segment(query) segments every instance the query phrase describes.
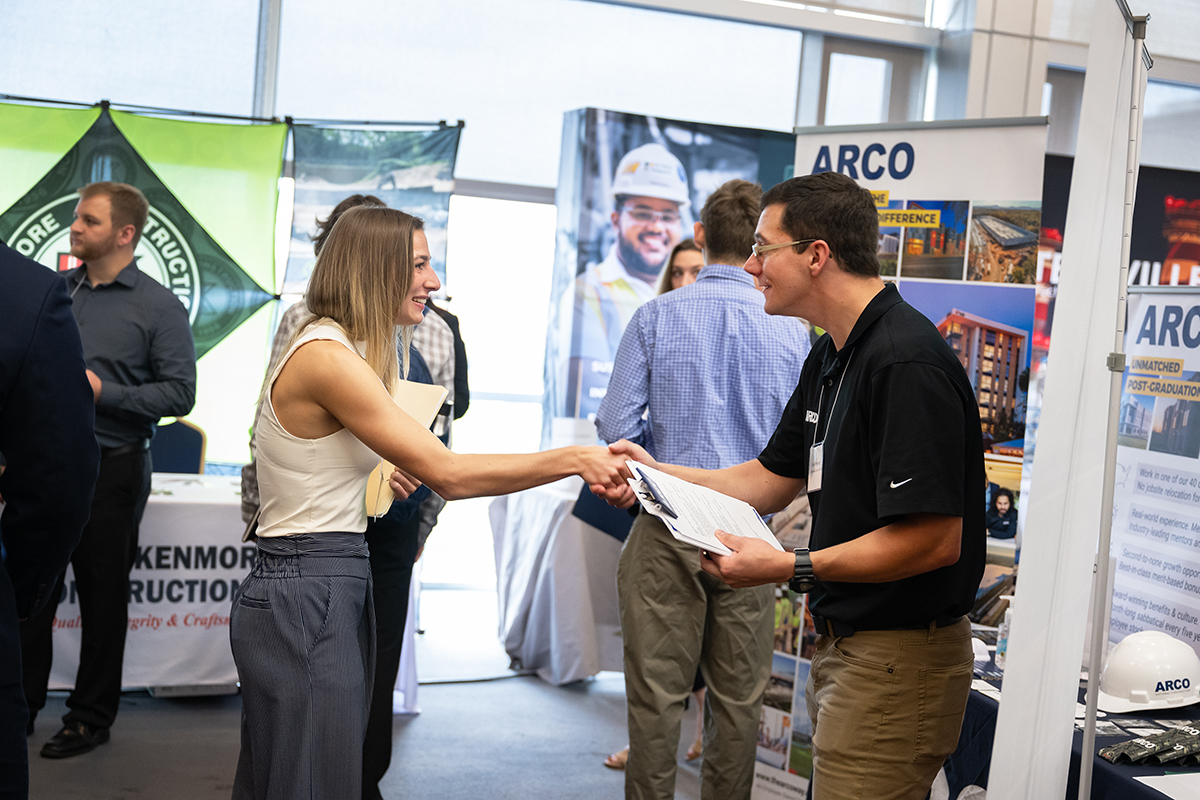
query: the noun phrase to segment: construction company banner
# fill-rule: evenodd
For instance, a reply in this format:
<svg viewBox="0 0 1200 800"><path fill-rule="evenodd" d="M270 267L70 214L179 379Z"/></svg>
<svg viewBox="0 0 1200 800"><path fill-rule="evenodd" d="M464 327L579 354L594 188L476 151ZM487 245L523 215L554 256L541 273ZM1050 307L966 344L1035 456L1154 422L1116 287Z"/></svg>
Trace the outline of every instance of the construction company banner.
<svg viewBox="0 0 1200 800"><path fill-rule="evenodd" d="M557 200L558 228L546 357L543 445L595 441L594 416L607 387L617 347L633 311L658 293L660 275L675 245L689 236L709 193L733 178L749 180L768 188L791 175L792 136L778 132L720 126L586 108L566 113Z"/></svg>
<svg viewBox="0 0 1200 800"><path fill-rule="evenodd" d="M878 260L885 280L896 280L903 298L933 321L958 355L977 396L984 433L989 503L1006 488L1019 502L1022 461L1026 439L1027 397L1036 290L1046 123L1045 117L1015 119L805 128L797 130L796 174L841 171L872 192L879 214Z"/></svg>
<svg viewBox="0 0 1200 800"><path fill-rule="evenodd" d="M1110 634L1112 643L1140 630L1161 630L1191 645L1200 653L1200 291L1180 290L1129 294L1126 339L1127 367L1123 378L1118 435L1111 552L1116 560Z"/></svg>
<svg viewBox="0 0 1200 800"><path fill-rule="evenodd" d="M1129 286L1200 286L1200 172L1142 166L1139 171L1130 241ZM1062 248L1074 160L1070 156L1046 155L1045 160L1045 177L1043 195L1043 220L1038 268L1039 298L1037 347L1048 349L1061 261Z"/></svg>
<svg viewBox="0 0 1200 800"><path fill-rule="evenodd" d="M325 219L336 205L351 194L374 195L389 206L422 218L429 244L432 264L444 285L448 282L445 266L449 205L461 128L444 126L426 130L392 130L294 125L295 201L288 261L282 292L286 294L304 293L315 261L312 244L317 219Z"/></svg>
<svg viewBox="0 0 1200 800"><path fill-rule="evenodd" d="M159 687L234 686L237 676L229 644L229 618L233 597L255 563L256 547L241 542L240 478L224 476L175 475L156 473L142 523L130 578L128 622L122 684L126 688ZM51 689L70 688L74 683L81 643L81 612L73 570L68 568L53 627L54 660L49 685Z"/></svg>
<svg viewBox="0 0 1200 800"><path fill-rule="evenodd" d="M231 125L160 119L98 109L68 110L0 104L0 168L6 177L0 192L5 210L0 215L0 238L23 254L61 272L79 263L70 255L69 232L79 187L102 179L132 184L141 190L150 202L150 213L135 255L139 269L173 291L187 310L199 359L197 404L189 418L207 431L210 460L245 461L246 434L265 363L268 316L255 313L272 298L274 281L274 226L286 125Z"/></svg>
<svg viewBox="0 0 1200 800"><path fill-rule="evenodd" d="M108 180L129 183L142 190L151 204L150 214L135 256L141 270L172 290L189 312L198 357L204 355L271 297L226 252L164 184L113 121L116 114L105 111L57 164L0 216L0 237L20 253L62 272L78 264L70 254L69 231L78 197L76 189L93 181Z"/></svg>
<svg viewBox="0 0 1200 800"><path fill-rule="evenodd" d="M1130 240L1129 287L1200 286L1200 172L1141 166L1139 172ZM1046 154L1044 164L1042 219L1039 241L1033 345L1033 363L1029 406L1030 428L1035 430L1051 339L1074 161L1073 157ZM1027 463L1031 462L1035 442L1031 436L1026 454ZM1127 634L1114 628L1113 636Z"/></svg>

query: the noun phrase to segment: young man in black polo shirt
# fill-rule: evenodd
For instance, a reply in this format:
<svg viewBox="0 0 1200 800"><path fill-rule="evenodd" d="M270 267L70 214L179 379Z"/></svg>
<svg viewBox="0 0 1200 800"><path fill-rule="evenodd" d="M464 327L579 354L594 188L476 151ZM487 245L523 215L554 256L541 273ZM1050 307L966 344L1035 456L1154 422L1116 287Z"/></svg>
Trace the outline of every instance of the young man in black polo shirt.
<svg viewBox="0 0 1200 800"><path fill-rule="evenodd" d="M931 322L901 299L895 287L880 280L877 262L877 214L870 194L845 176L830 172L788 180L765 193L754 253L744 265L763 289L767 313L802 317L827 331L814 347L772 440L757 460L715 472L667 466L665 471L747 501L763 514L780 510L803 489L808 491L813 510L812 551L778 552L762 541L717 534L735 553L704 560L704 568L735 587L790 581L796 591L808 591L819 635L806 693L813 726L815 798L923 798L946 757L955 749L972 677L972 656L967 619L984 566L984 474L980 423L974 394L960 363ZM651 464L643 450L623 441L611 447ZM607 499L619 505L633 500L624 493Z"/></svg>

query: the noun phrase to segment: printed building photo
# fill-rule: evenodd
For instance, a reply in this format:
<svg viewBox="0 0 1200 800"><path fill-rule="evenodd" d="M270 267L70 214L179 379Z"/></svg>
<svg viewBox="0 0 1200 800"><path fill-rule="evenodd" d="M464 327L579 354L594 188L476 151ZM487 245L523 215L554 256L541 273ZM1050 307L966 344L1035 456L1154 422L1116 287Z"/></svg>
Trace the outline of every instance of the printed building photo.
<svg viewBox="0 0 1200 800"><path fill-rule="evenodd" d="M1122 392L1118 429L1118 445L1146 450L1153 426L1153 419L1155 404L1155 397ZM1125 380L1129 377L1126 373Z"/></svg>
<svg viewBox="0 0 1200 800"><path fill-rule="evenodd" d="M1021 392L1018 379L1024 368L1028 336L1026 331L954 308L938 324L938 329L959 358L976 392L983 430L997 442L1010 438L1014 423L1024 422L1024 408L1017 403Z"/></svg>
<svg viewBox="0 0 1200 800"><path fill-rule="evenodd" d="M1022 205L974 205L969 230L969 250L967 276L969 280L994 282L1031 284L1035 282L1040 221L1040 201Z"/></svg>
<svg viewBox="0 0 1200 800"><path fill-rule="evenodd" d="M907 226L903 230L900 275L904 277L961 280L963 276L969 205L967 201L910 201L906 205L906 210L939 212L937 225L928 227Z"/></svg>
<svg viewBox="0 0 1200 800"><path fill-rule="evenodd" d="M1165 398L1161 398L1154 404L1153 427L1149 441L1149 450L1192 458L1200 457L1200 402ZM1192 373L1187 380L1191 382L1200 382L1200 373Z"/></svg>

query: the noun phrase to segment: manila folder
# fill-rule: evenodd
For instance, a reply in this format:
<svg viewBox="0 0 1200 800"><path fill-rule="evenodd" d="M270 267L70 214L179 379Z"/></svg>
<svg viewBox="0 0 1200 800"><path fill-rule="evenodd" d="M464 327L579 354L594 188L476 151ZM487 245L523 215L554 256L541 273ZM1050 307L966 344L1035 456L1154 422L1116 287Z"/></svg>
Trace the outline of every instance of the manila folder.
<svg viewBox="0 0 1200 800"><path fill-rule="evenodd" d="M397 380L392 395L396 404L406 413L425 427L431 426L448 395L446 387L402 380ZM395 497L387 483L395 466L385 460L381 460L380 464L373 470L367 480L365 501L367 516L377 517L387 513Z"/></svg>

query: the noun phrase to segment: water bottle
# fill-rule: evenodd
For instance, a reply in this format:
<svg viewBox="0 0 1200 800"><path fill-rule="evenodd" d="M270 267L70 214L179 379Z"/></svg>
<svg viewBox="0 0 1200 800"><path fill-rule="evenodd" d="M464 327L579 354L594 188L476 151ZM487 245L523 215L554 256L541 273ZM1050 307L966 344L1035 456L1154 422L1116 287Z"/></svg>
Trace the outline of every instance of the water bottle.
<svg viewBox="0 0 1200 800"><path fill-rule="evenodd" d="M1012 615L1012 596L1001 596L1008 601L1008 607L1005 611L1004 617L998 629L997 643L994 660L997 669L1002 672L1004 670Z"/></svg>

